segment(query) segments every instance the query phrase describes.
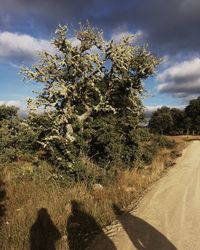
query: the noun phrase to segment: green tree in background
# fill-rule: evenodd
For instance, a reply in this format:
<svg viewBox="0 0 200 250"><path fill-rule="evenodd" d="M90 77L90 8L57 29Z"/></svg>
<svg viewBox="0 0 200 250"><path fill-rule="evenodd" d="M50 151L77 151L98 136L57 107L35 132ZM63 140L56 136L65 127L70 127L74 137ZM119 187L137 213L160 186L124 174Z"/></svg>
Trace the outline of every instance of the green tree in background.
<svg viewBox="0 0 200 250"><path fill-rule="evenodd" d="M175 108L163 107L154 111L151 118L149 121L149 128L150 128L152 132L163 134L177 135L184 134L200 134L200 97L196 99L191 100L184 110L182 110Z"/></svg>
<svg viewBox="0 0 200 250"><path fill-rule="evenodd" d="M184 125L185 113L184 111L176 108L173 108L170 110L173 121L173 125L171 129L170 134L175 135L183 134L184 132L185 127Z"/></svg>
<svg viewBox="0 0 200 250"><path fill-rule="evenodd" d="M200 97L196 98L198 99L194 99L190 101L188 106L186 106L185 111L186 117L190 118L191 122L191 127L190 129L194 132L192 133L200 134Z"/></svg>
<svg viewBox="0 0 200 250"><path fill-rule="evenodd" d="M152 131L156 133L165 134L169 134L172 129L174 125L173 119L170 108L166 107L162 107L153 112L153 113L151 118L149 122L149 126Z"/></svg>
<svg viewBox="0 0 200 250"><path fill-rule="evenodd" d="M186 134L189 135L192 127L192 122L191 118L186 116L183 121L184 126Z"/></svg>

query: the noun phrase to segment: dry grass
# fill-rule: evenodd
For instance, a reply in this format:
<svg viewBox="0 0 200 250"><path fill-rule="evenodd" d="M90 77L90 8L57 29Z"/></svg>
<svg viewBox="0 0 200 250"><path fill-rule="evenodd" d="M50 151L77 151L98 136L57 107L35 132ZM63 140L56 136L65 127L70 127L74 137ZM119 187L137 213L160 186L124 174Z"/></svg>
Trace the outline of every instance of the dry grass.
<svg viewBox="0 0 200 250"><path fill-rule="evenodd" d="M1 168L1 179L5 182L6 198L6 214L3 218L2 224L0 230L0 249L4 250L18 250L29 249L30 243L30 231L37 218L38 212L42 208L46 208L52 221L60 233L59 239L56 243L56 249L68 249L69 228L67 226L70 218L74 218L71 211L71 201L75 200L80 205L80 209L84 215L88 215L88 218L92 218L100 228L105 226L112 222L115 218L112 208L112 204L118 204L119 206L126 207L138 199L140 195L149 185L160 177L166 168L165 164L170 158L170 154L168 150L163 150L154 160L152 165L142 170L126 170L118 169L115 181L100 189L95 190L91 188L87 188L85 184L81 183L71 186L61 186L59 181L50 179L51 174L50 167L44 163L40 166L34 166L30 163L24 162L20 162ZM97 229L95 228L87 228L88 232ZM74 227L77 227L74 222Z"/></svg>
<svg viewBox="0 0 200 250"><path fill-rule="evenodd" d="M190 142L196 140L200 140L200 136L196 135L181 135L177 136L168 136L166 137L175 141L177 145L177 149L178 151L182 151L188 144Z"/></svg>
<svg viewBox="0 0 200 250"><path fill-rule="evenodd" d="M168 136L168 137L173 139L178 143L187 142L195 140L200 140L200 134L199 136L197 135L181 135L179 136Z"/></svg>

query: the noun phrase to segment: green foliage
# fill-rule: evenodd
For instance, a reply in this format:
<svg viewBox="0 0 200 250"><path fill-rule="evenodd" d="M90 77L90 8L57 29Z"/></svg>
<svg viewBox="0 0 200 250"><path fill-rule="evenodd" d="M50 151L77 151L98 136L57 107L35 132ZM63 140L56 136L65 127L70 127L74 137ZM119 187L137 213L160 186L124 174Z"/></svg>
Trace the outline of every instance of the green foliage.
<svg viewBox="0 0 200 250"><path fill-rule="evenodd" d="M200 134L200 97L197 98L190 101L189 105L186 106L185 110L180 110L175 108L163 107L158 109L153 113L151 118L149 122L149 128L150 128L152 132L156 133L165 134L175 135L188 134L190 133L195 134Z"/></svg>
<svg viewBox="0 0 200 250"><path fill-rule="evenodd" d="M157 153L158 153L161 148L174 149L176 146L176 144L174 140L170 140L163 136L157 135L153 135L151 138L151 140L143 146L143 153L141 158L145 164L149 164L148 165L152 163L152 161Z"/></svg>
<svg viewBox="0 0 200 250"><path fill-rule="evenodd" d="M30 154L33 149L32 146L34 139L34 134L32 130L28 128L27 124L21 120L17 117L9 120L4 120L0 122L0 161L1 163L14 161L18 159L25 154Z"/></svg>
<svg viewBox="0 0 200 250"><path fill-rule="evenodd" d="M140 127L142 128L138 128L137 131L138 135L140 139L140 141L141 143L148 142L152 139L152 135L149 130L149 128L145 127Z"/></svg>
<svg viewBox="0 0 200 250"><path fill-rule="evenodd" d="M145 146L144 145L143 151L142 158L141 158L144 163L148 165L150 165L152 162L155 155L157 151L157 146L156 144L156 148L154 144L150 144Z"/></svg>
<svg viewBox="0 0 200 250"><path fill-rule="evenodd" d="M15 161L21 158L32 160L34 157L30 155L35 152L36 148L35 147L37 138L36 134L32 128L28 125L27 121L19 118L17 113L19 109L13 106L9 106L1 105L0 108L0 163L11 162Z"/></svg>
<svg viewBox="0 0 200 250"><path fill-rule="evenodd" d="M43 83L44 87L35 99L29 101L30 108L33 110L39 107L44 107L46 111L46 115L50 123L50 128L42 122L40 132L36 131L38 141L49 154L53 163L60 168L63 168L70 173L78 172L77 162L81 153L88 155L100 165L106 168L113 162L121 162L128 164L139 157L139 142L137 134L137 128L143 112L143 107L140 98L144 91L142 81L152 75L159 61L144 47L138 47L133 45L131 36L127 36L116 43L112 41L106 41L103 37L103 33L92 27L88 23L85 25L81 25L80 29L74 36L80 41L79 45L74 45L68 35L68 30L66 26L59 26L52 41L55 48L55 54L51 54L45 51L40 53L40 61L30 68L23 68L22 71L27 79Z"/></svg>
<svg viewBox="0 0 200 250"><path fill-rule="evenodd" d="M109 168L110 165L116 164L120 164L131 165L131 163L139 158L140 149L140 145L139 140L137 129L137 124L135 121L134 117L128 116L121 117L113 116L113 114L101 114L101 117L97 116L90 120L84 130L84 141L88 141L85 150L89 156L97 163L105 168Z"/></svg>
<svg viewBox="0 0 200 250"><path fill-rule="evenodd" d="M34 150L38 150L42 148L42 144L44 143L46 137L50 136L51 134L51 127L52 121L51 117L47 114L46 113L38 114L34 113L30 113L26 120L26 124L27 124L29 129L32 130L33 134L34 134L34 138L32 142L32 143Z"/></svg>
<svg viewBox="0 0 200 250"><path fill-rule="evenodd" d="M183 134L185 129L184 122L183 122L185 118L185 114L183 110L180 110L176 108L173 108L170 110L173 121L173 126L170 131L169 133L173 135L176 135Z"/></svg>
<svg viewBox="0 0 200 250"><path fill-rule="evenodd" d="M192 127L192 119L189 117L185 117L183 121L184 126L187 136L190 132Z"/></svg>
<svg viewBox="0 0 200 250"><path fill-rule="evenodd" d="M186 118L187 116L186 125L188 130L188 134L190 131L196 134L200 134L200 97L199 97L196 99L191 100L188 106L186 106L185 110Z"/></svg>
<svg viewBox="0 0 200 250"><path fill-rule="evenodd" d="M154 156L161 147L172 147L173 145L163 137L157 136L152 136L147 128L139 128L137 119L133 116L131 116L124 112L117 116L106 112L96 113L85 122L82 130L78 127L73 126L77 132L77 140L72 144L67 146L59 140L52 140L51 144L52 150L43 147L43 143L47 139L45 138L52 135L51 126L55 113L51 111L51 117L48 113L36 114L31 113L27 119L23 120L18 117L5 119L0 123L0 163L15 162L13 161L22 160L34 162L38 165L38 157L45 159L70 178L76 181L83 181L88 185L95 183L106 183L115 177L115 166L127 167L129 168L134 166L134 163L142 161L146 164L150 164Z"/></svg>
<svg viewBox="0 0 200 250"><path fill-rule="evenodd" d="M149 126L150 128L154 133L167 134L171 131L174 125L173 120L171 113L170 108L166 107L164 107L157 109L152 115L152 116L149 122Z"/></svg>
<svg viewBox="0 0 200 250"><path fill-rule="evenodd" d="M4 120L7 120L12 119L17 117L18 108L14 106L12 106L0 105L0 122Z"/></svg>
<svg viewBox="0 0 200 250"><path fill-rule="evenodd" d="M174 140L168 139L164 136L157 135L153 136L153 141L154 145L158 145L158 147L170 149L174 148L176 144Z"/></svg>

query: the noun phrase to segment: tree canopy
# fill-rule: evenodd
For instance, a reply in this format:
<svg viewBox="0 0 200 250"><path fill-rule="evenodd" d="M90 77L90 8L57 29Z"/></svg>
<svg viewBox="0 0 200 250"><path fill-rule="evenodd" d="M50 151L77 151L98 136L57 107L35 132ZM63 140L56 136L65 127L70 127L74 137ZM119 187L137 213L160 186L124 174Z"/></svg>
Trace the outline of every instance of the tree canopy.
<svg viewBox="0 0 200 250"><path fill-rule="evenodd" d="M67 26L59 26L55 33L55 37L52 42L56 53L50 53L46 51L40 52L40 59L38 63L29 68L25 66L22 71L26 78L43 84L43 89L34 100L29 100L29 104L32 110L42 106L51 119L51 135L46 136L44 140L40 142L44 147L55 152L55 144L61 144L65 149L65 158L71 154L70 145L77 143L79 134L84 132L85 125L92 119L97 119L107 114L118 117L131 116L136 128L143 112L143 107L141 101L141 96L144 91L142 81L152 75L160 61L148 51L146 47L140 47L133 45L134 36L125 36L118 42L110 41L106 41L103 36L103 32L93 27L88 23L85 25L81 25L80 30L75 33L76 44L69 38Z"/></svg>
<svg viewBox="0 0 200 250"><path fill-rule="evenodd" d="M174 125L173 120L171 113L170 108L164 106L158 109L153 113L151 118L149 122L149 126L152 131L155 132L162 134L167 134L172 129L173 125Z"/></svg>
<svg viewBox="0 0 200 250"><path fill-rule="evenodd" d="M190 123L191 123L190 129L191 129L196 133L200 134L200 97L196 98L198 99L194 99L190 101L188 106L186 106L185 111L186 116L190 119Z"/></svg>

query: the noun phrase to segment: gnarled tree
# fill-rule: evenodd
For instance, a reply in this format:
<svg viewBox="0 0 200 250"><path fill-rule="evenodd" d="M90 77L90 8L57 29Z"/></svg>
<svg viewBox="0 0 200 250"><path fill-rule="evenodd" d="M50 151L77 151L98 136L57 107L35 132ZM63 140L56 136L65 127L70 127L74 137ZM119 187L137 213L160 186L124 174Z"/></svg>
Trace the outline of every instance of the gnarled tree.
<svg viewBox="0 0 200 250"><path fill-rule="evenodd" d="M33 108L44 107L51 118L53 117L51 127L51 136L47 136L42 143L44 147L54 150L53 145L57 142L61 143L66 150L65 158L70 155L70 145L76 142L77 138L77 128L83 130L85 121L92 116L102 112L107 113L119 114L125 111L132 115L138 123L140 117L143 111L143 107L141 103L141 95L144 91L142 81L154 73L155 68L160 61L144 47L138 47L133 45L132 40L134 37L128 36L124 37L120 42L106 41L103 37L103 33L92 27L88 24L80 26L80 30L75 35L77 43L68 37L68 30L66 26L59 26L55 33L55 38L51 41L55 49L55 53L49 53L46 51L40 52L40 61L30 68L24 67L22 71L28 79L45 84L42 90L35 99L29 101L29 105Z"/></svg>

